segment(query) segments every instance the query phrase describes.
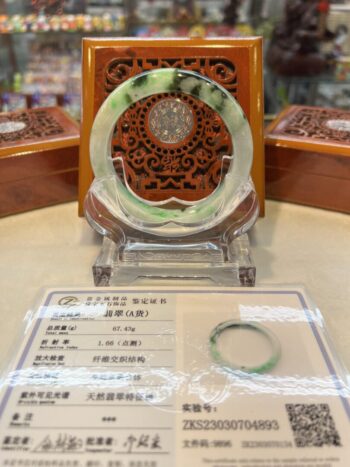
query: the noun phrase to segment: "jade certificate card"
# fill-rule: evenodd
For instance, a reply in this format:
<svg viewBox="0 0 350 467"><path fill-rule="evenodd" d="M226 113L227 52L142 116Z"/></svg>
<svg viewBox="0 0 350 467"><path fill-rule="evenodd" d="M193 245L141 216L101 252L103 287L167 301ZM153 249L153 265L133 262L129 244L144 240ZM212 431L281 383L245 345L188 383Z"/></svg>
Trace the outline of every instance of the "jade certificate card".
<svg viewBox="0 0 350 467"><path fill-rule="evenodd" d="M2 466L87 467L348 467L350 456L349 420L350 416L349 392L344 369L335 354L326 332L323 318L302 289L290 288L134 288L53 289L46 291L42 299L27 315L11 361L2 373L0 399L0 458Z"/></svg>

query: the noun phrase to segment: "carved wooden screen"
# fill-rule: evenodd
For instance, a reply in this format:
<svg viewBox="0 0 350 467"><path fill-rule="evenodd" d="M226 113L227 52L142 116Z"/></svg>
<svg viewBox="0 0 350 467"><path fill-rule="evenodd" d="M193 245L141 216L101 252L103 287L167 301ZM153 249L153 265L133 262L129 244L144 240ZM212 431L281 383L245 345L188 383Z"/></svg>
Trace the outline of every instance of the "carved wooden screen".
<svg viewBox="0 0 350 467"><path fill-rule="evenodd" d="M316 107L292 107L288 113L286 118L281 121L271 133L273 135L292 137L299 139L304 139L307 141L319 141L350 145L350 112L336 109L328 109Z"/></svg>
<svg viewBox="0 0 350 467"><path fill-rule="evenodd" d="M4 113L0 114L0 154L19 153L19 147L25 147L29 152L33 145L41 149L48 149L47 145L54 145L55 148L70 145L67 140L73 140L73 145L77 146L78 142L77 125L64 111L57 107L49 107L47 108L22 110Z"/></svg>
<svg viewBox="0 0 350 467"><path fill-rule="evenodd" d="M18 141L30 141L40 139L46 139L49 137L56 137L64 133L64 129L56 118L45 109L41 109L39 110L0 114L0 146L4 144L7 148L10 143L18 144Z"/></svg>
<svg viewBox="0 0 350 467"><path fill-rule="evenodd" d="M217 113L197 99L180 93L156 95L139 102L126 111L118 123L112 143L112 159L122 159L127 181L132 190L145 199L157 201L175 197L188 201L203 199L214 191L227 164L223 163L223 157L234 152L225 124ZM218 82L239 101L254 128L259 130L254 134L256 154L255 181L262 205L264 200L263 187L262 124L261 43L260 39L234 40L160 40L154 41L120 40L102 41L87 39L84 43L84 106L81 156L80 197L81 204L92 179L91 170L87 158L88 139L93 119L104 100L119 85L131 77L148 70L172 67L196 72ZM168 101L181 107L181 112L186 112L186 107L192 110L192 128L188 131L184 128L183 138L164 141L161 137L162 127L152 127L150 116L155 115L153 121L157 122L157 112L161 113L161 106ZM115 163L116 171L121 174L121 166ZM255 58L255 69L252 63Z"/></svg>
<svg viewBox="0 0 350 467"><path fill-rule="evenodd" d="M233 151L228 132L219 115L201 102L186 95L172 93L170 94L159 94L138 103L128 110L119 121L113 142L113 159L120 157L123 161L123 165L129 186L141 198L153 201L160 201L175 197L190 201L200 200L209 195L218 185L221 175L223 157ZM189 114L181 121L172 123L178 127L177 135L172 135L168 138L171 142L163 143L166 135L162 136L162 120L167 105L173 108L178 105L179 109L186 109L188 104L193 110L193 116ZM115 164L116 172L121 170L120 164ZM180 118L184 116L184 111L179 111ZM149 125L150 119L153 124ZM182 108L181 103L185 104Z"/></svg>

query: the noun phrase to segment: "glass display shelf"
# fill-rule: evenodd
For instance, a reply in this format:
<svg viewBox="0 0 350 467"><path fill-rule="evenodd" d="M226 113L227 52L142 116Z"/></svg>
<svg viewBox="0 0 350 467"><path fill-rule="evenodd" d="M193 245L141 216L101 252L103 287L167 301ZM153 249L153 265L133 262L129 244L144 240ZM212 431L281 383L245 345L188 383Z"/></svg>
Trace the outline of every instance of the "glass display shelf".
<svg viewBox="0 0 350 467"><path fill-rule="evenodd" d="M292 104L331 107L350 108L350 76L346 76L345 79L339 79L340 74L335 69L331 72L315 76L283 76L274 74L270 69L265 69L265 83L266 113L275 115L280 112L282 108Z"/></svg>

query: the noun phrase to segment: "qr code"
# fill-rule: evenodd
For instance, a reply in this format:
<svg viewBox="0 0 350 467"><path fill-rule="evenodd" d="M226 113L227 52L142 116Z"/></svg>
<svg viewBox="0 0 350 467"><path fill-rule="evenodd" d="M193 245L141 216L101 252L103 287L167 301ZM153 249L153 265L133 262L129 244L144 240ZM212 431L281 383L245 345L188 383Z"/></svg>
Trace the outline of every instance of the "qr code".
<svg viewBox="0 0 350 467"><path fill-rule="evenodd" d="M335 425L334 420L330 412L330 408L328 404L287 404L286 407L289 419L294 436L294 440L297 447L312 447L335 446L341 446L341 440Z"/></svg>

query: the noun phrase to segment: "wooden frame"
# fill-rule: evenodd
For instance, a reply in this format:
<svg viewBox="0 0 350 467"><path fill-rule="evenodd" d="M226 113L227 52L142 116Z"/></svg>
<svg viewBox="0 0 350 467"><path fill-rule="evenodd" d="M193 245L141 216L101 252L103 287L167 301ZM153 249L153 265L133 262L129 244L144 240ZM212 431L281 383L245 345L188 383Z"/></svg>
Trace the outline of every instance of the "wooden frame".
<svg viewBox="0 0 350 467"><path fill-rule="evenodd" d="M204 59L214 60L219 57L234 65L237 75L237 86L232 86L232 94L236 97L246 114L251 126L254 140L254 159L252 175L259 196L262 216L264 212L264 155L263 132L263 97L262 74L262 38L226 39L101 39L83 39L83 103L80 154L79 189L79 215L83 215L83 202L93 179L93 175L90 163L89 146L90 134L95 115L106 96L101 91L101 87L107 64L116 59L127 60L139 60L138 65L143 70L152 69L153 63L162 61L161 66L176 66L177 60L183 63L188 59L194 71L193 64L200 66Z"/></svg>

